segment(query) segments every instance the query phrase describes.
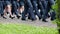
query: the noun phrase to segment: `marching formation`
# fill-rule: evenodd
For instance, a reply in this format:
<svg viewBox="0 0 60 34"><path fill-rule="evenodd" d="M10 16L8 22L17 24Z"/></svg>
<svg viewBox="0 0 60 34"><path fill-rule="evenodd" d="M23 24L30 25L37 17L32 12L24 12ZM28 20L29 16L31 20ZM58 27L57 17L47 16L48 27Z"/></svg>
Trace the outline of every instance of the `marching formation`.
<svg viewBox="0 0 60 34"><path fill-rule="evenodd" d="M52 10L52 5L56 4L55 3L55 0L0 0L0 13L1 17L4 17L2 18L7 19L6 15L9 14L9 18L13 19L14 18L16 17L14 16L15 14L18 19L21 17L22 17L21 20L26 20L26 17L29 17L27 18L33 21L35 21L37 19L36 16L37 15L40 21L42 19L43 22L48 22L46 19L50 17L51 17L51 20L54 20L55 18L56 13L55 12L53 8ZM20 17L20 15L21 15L21 16Z"/></svg>

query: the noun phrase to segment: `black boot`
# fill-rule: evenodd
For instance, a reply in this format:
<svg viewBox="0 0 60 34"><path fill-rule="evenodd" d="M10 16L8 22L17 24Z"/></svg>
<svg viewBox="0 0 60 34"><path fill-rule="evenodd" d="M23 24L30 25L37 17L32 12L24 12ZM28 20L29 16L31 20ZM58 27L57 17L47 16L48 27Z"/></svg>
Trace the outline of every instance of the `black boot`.
<svg viewBox="0 0 60 34"><path fill-rule="evenodd" d="M30 19L32 18L28 17L29 20L32 20Z"/></svg>
<svg viewBox="0 0 60 34"><path fill-rule="evenodd" d="M13 19L14 18L16 17L12 17L10 14L9 18Z"/></svg>
<svg viewBox="0 0 60 34"><path fill-rule="evenodd" d="M3 17L3 14L1 14L1 17Z"/></svg>
<svg viewBox="0 0 60 34"><path fill-rule="evenodd" d="M46 16L49 18L50 18L50 15Z"/></svg>
<svg viewBox="0 0 60 34"><path fill-rule="evenodd" d="M21 19L21 20L26 21L26 19L22 18Z"/></svg>
<svg viewBox="0 0 60 34"><path fill-rule="evenodd" d="M44 19L41 20L44 22L49 22Z"/></svg>
<svg viewBox="0 0 60 34"><path fill-rule="evenodd" d="M30 20L34 21L38 19L37 18L33 19Z"/></svg>
<svg viewBox="0 0 60 34"><path fill-rule="evenodd" d="M39 17L39 20L41 20L41 17Z"/></svg>
<svg viewBox="0 0 60 34"><path fill-rule="evenodd" d="M21 18L19 17L21 16L17 16L17 19Z"/></svg>

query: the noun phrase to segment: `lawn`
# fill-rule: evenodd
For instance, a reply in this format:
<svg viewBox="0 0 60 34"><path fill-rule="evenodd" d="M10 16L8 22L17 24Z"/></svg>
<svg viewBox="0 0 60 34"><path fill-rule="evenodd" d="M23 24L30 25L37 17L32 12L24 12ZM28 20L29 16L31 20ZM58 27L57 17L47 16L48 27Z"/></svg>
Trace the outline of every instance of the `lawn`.
<svg viewBox="0 0 60 34"><path fill-rule="evenodd" d="M58 32L56 28L44 27L34 26L22 24L0 24L0 34L58 34Z"/></svg>

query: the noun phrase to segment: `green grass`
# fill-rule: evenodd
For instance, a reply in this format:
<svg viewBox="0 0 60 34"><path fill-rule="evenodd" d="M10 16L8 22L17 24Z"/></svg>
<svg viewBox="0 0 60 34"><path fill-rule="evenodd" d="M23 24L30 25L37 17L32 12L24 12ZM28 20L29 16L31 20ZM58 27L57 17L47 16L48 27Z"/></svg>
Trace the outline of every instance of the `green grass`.
<svg viewBox="0 0 60 34"><path fill-rule="evenodd" d="M32 26L23 24L0 24L0 34L58 34L58 32L56 28L43 27L36 26Z"/></svg>

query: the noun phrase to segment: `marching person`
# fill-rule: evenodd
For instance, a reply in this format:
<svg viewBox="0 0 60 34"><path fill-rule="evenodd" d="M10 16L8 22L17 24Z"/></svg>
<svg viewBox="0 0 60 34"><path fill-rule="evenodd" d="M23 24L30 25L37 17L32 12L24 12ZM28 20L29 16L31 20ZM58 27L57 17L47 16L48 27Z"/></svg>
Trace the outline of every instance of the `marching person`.
<svg viewBox="0 0 60 34"><path fill-rule="evenodd" d="M20 11L20 13L21 15L24 10L24 1L26 0L20 0L19 3L19 7L20 5L19 9Z"/></svg>
<svg viewBox="0 0 60 34"><path fill-rule="evenodd" d="M12 15L11 8L11 0L4 0L4 13L3 18L7 19L6 15L7 11L10 15L9 17L12 19L15 17Z"/></svg>
<svg viewBox="0 0 60 34"><path fill-rule="evenodd" d="M30 17L32 21L36 20L36 18L33 11L33 7L31 1L32 0L25 0L25 10L22 14L22 20L26 20L26 15L27 13Z"/></svg>
<svg viewBox="0 0 60 34"><path fill-rule="evenodd" d="M45 0L38 0L38 2L37 2L39 6L38 6L41 11L40 10L40 14L42 17L42 21L45 22L49 22L46 20L48 12L47 9L47 1Z"/></svg>
<svg viewBox="0 0 60 34"><path fill-rule="evenodd" d="M38 0L31 0L33 7L34 10L33 11L35 10L34 14L35 12L35 15L37 15L40 21L41 17L39 10L38 12L37 1Z"/></svg>
<svg viewBox="0 0 60 34"><path fill-rule="evenodd" d="M57 19L56 18L56 14L54 9L52 9L52 5L56 4L55 3L55 0L48 0L48 1L50 5L51 13L50 11L51 20Z"/></svg>
<svg viewBox="0 0 60 34"><path fill-rule="evenodd" d="M15 14L18 19L20 18L19 14L17 8L18 10L19 3L17 1L19 0L11 0L12 6L12 14Z"/></svg>

